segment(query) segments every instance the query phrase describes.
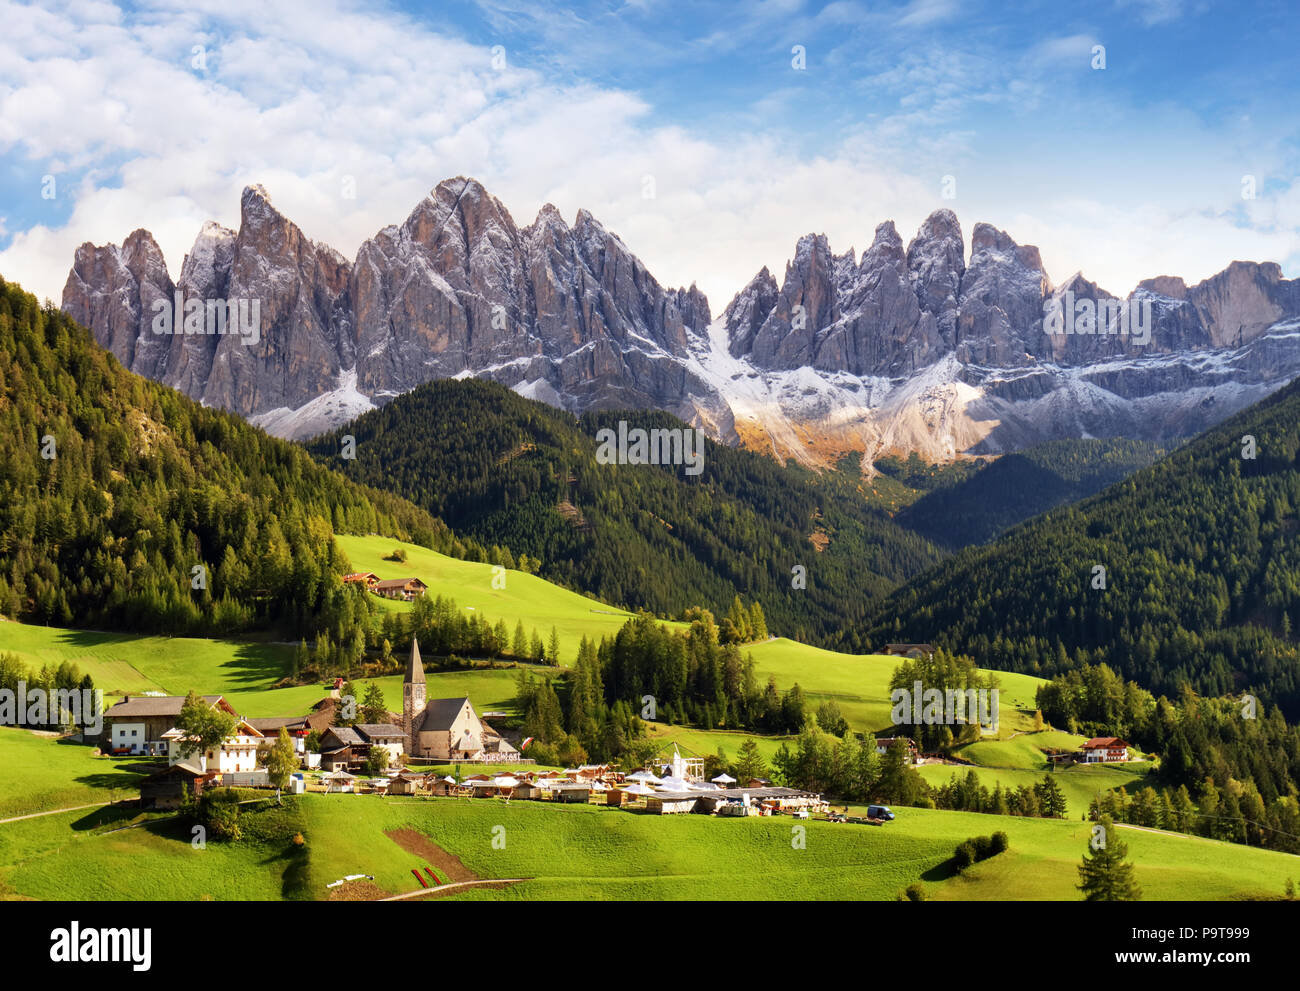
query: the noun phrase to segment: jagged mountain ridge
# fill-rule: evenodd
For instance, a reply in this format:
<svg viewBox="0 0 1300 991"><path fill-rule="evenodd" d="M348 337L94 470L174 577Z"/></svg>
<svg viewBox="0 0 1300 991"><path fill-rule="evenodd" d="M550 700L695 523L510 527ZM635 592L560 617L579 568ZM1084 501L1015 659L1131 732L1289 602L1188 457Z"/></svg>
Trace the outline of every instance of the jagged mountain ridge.
<svg viewBox="0 0 1300 991"><path fill-rule="evenodd" d="M80 246L63 293L63 307L131 370L165 382L208 404L234 410L282 435L307 437L427 381L470 374L495 378L527 395L575 410L612 407L661 408L688 415L679 398L702 390L681 363L660 359L685 354L687 331L703 332L710 320L707 298L697 289L663 289L629 250L584 210L570 229L550 204L529 227L518 229L503 206L475 181L461 178L440 183L400 225L386 227L361 245L354 263L308 237L274 208L260 185L244 189L238 233L210 223L203 228L174 283L152 234L138 229L122 245ZM157 300L171 300L176 292L201 299L251 297L261 301L261 340L251 346L233 335L160 335L152 332Z"/></svg>
<svg viewBox="0 0 1300 991"><path fill-rule="evenodd" d="M880 224L866 252L835 255L824 234L801 237L780 284L764 267L715 320L699 289L664 289L619 238L582 210L571 228L549 203L523 229L477 181L460 177L440 183L406 218L363 243L354 262L311 240L274 208L261 186L244 190L239 231L206 224L173 283L151 234L137 230L121 245L79 247L64 292L62 307L133 370L165 382L206 403L235 410L280 436L303 437L331 428L432 378L485 377L569 411L660 408L707 429L714 437L820 466L850 451L863 452L865 469L878 454L917 452L933 460L1012 450L1054 438L1120 436L1167 442L1204 429L1300 375L1300 280L1284 280L1277 264L1236 262L1194 287L1171 275L1145 280L1125 302L1151 307L1150 342L1114 334L1051 335L1044 331L1044 305L1084 299L1100 305L1116 298L1077 273L1054 287L1036 249L983 222L974 226L968 259L958 218L948 209L933 212L906 247L891 220ZM153 306L178 292L203 299L249 297L262 301L262 333L256 345L231 337L152 334Z"/></svg>

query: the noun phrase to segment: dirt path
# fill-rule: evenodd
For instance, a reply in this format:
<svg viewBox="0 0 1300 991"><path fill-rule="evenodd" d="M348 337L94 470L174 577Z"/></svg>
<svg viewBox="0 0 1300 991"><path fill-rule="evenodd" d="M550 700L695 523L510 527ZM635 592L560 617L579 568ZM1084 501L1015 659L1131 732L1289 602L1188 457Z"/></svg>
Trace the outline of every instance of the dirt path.
<svg viewBox="0 0 1300 991"><path fill-rule="evenodd" d="M0 819L0 825L4 824L74 811L102 807L115 804L111 802L101 802L40 812L3 819Z"/></svg>
<svg viewBox="0 0 1300 991"><path fill-rule="evenodd" d="M1229 842L1208 837L1204 837L1192 834L1135 825L1121 822L1113 824L1117 827L1164 836L1195 840L1209 843L1222 844Z"/></svg>
<svg viewBox="0 0 1300 991"><path fill-rule="evenodd" d="M481 881L478 875L470 870L455 856L442 849L423 834L413 829L406 828L386 831L386 835L403 849L438 869L453 883L464 883Z"/></svg>
<svg viewBox="0 0 1300 991"><path fill-rule="evenodd" d="M495 887L502 888L515 883L519 883L529 879L521 878L515 879L480 879L449 883L441 886L427 889L419 889L414 891L379 899L385 901L407 900L422 897L440 895L453 890L471 887Z"/></svg>

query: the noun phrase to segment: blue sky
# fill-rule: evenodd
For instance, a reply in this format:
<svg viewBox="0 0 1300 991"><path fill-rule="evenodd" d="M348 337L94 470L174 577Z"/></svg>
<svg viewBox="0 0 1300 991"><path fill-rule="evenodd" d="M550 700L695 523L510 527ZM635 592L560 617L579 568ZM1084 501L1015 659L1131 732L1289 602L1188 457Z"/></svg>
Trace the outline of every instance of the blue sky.
<svg viewBox="0 0 1300 991"><path fill-rule="evenodd" d="M463 173L481 179L523 225L549 200L569 219L584 206L620 235L666 285L699 281L717 312L763 264L780 273L800 234L824 231L837 251L866 248L877 222L893 218L906 241L931 209L952 207L966 231L983 220L1041 248L1049 275L1058 283L1077 270L1121 294L1151 274L1207 278L1235 258L1279 261L1289 277L1300 275L1300 130L1294 44L1300 17L1288 3L1120 2L1003 4L929 0L895 3L816 2L555 4L506 0L445 4L217 0L19 4L0 4L0 273L57 300L77 243L118 241L141 225L155 232L175 272L204 219L237 225L239 189L255 181L311 236L353 256L362 239L401 219L438 180ZM359 191L353 200L338 193L348 176ZM1254 177L1255 199L1241 196L1245 176ZM53 199L40 195L48 175L56 177ZM1095 46L1104 46L1105 68L1093 68ZM793 46L803 46L805 67L793 66Z"/></svg>

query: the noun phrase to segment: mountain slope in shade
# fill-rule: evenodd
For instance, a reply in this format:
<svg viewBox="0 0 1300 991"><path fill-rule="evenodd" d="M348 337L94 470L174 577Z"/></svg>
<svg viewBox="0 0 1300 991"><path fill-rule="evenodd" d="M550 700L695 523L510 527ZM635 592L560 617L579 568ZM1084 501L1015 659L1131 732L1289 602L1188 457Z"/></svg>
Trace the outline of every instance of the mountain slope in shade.
<svg viewBox="0 0 1300 991"><path fill-rule="evenodd" d="M724 444L742 444L812 466L830 466L847 452L862 454L864 472L881 454L917 452L933 461L1007 452L1056 438L1125 437L1165 443L1196 434L1300 375L1300 280L1285 280L1278 265L1238 262L1193 287L1173 275L1148 279L1122 302L1078 273L1054 286L1036 249L985 222L973 226L968 257L961 227L951 210L936 210L907 244L890 220L880 224L865 251L836 254L823 234L800 238L780 280L763 268L715 320L702 292L662 287L622 241L584 209L570 226L549 203L523 228L476 180L460 177L441 182L406 218L363 243L352 263L310 239L274 208L261 186L244 190L239 231L205 224L174 282L150 233L137 230L121 245L79 247L64 291L62 307L131 369L170 384L205 403L237 411L282 436L307 438L432 379L482 377L574 413L614 409L659 409L699 425ZM263 317L260 340L251 346L234 337L153 334L153 306L180 291L186 298L259 300ZM1150 342L1115 334L1047 335L1044 305L1097 306L1123 302L1151 309Z"/></svg>
<svg viewBox="0 0 1300 991"><path fill-rule="evenodd" d="M1062 505L1082 500L1152 463L1165 452L1150 442L1121 439L1052 441L987 461L966 478L932 489L902 509L894 519L945 548L954 549L987 542L1018 523Z"/></svg>
<svg viewBox="0 0 1300 991"><path fill-rule="evenodd" d="M1235 416L1164 459L1075 506L1058 509L1015 528L991 544L965 550L895 592L876 609L866 637L873 643L934 640L985 659L991 666L1049 676L1085 662L1106 664L1143 685L1173 696L1186 685L1207 696L1246 692L1281 703L1292 717L1300 711L1300 491L1300 382ZM1253 439L1256 457L1246 458L1247 438Z"/></svg>
<svg viewBox="0 0 1300 991"><path fill-rule="evenodd" d="M596 432L627 418L631 428L682 428L668 414L592 412L580 418L517 395L497 384L478 381L429 382L307 446L321 461L353 479L405 496L445 521L462 537L540 559L542 576L619 606L677 616L690 606L704 605L723 618L737 594L761 603L772 631L833 647L859 628L872 601L939 560L940 552L924 538L897 525L863 498L861 479L838 473L814 474L750 452L708 443L699 475L687 475L681 468L599 463ZM356 458L340 457L343 432L356 438ZM803 568L802 588L794 581L796 566Z"/></svg>

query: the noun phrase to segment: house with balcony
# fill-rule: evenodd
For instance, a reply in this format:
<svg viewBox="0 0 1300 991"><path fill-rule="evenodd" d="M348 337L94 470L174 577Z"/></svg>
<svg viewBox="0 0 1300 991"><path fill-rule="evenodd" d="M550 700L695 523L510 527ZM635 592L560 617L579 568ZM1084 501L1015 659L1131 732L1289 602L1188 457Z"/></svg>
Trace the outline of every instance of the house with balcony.
<svg viewBox="0 0 1300 991"><path fill-rule="evenodd" d="M184 696L143 695L126 697L104 713L105 731L108 738L107 746L111 753L150 756L170 755L170 738L166 735L174 729L186 700ZM199 697L211 707L219 708L232 715L237 715L221 695L208 695Z"/></svg>

